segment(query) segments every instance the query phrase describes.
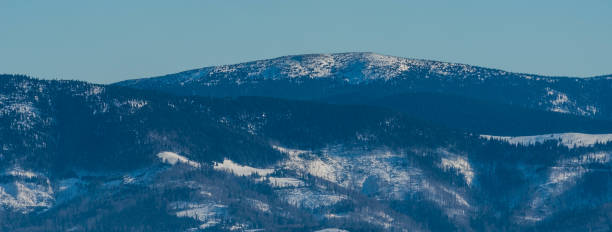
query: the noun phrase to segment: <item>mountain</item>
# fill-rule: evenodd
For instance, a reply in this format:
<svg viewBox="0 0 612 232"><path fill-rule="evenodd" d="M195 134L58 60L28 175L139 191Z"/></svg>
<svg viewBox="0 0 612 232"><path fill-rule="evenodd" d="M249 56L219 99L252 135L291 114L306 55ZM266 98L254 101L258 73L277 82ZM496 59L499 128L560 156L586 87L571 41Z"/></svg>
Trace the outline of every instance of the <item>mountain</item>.
<svg viewBox="0 0 612 232"><path fill-rule="evenodd" d="M269 231L389 231L587 230L606 231L612 227L610 223L612 145L608 135L564 134L535 137L501 137L481 135L420 119L417 114L374 104L345 104L264 97L218 97L183 95L130 88L118 85L98 85L76 81L47 81L16 75L1 75L0 83L0 231L250 231L262 229Z"/></svg>
<svg viewBox="0 0 612 232"><path fill-rule="evenodd" d="M604 120L612 120L612 75L587 78L551 77L536 75L515 73L461 64L386 56L372 53L340 53L338 54L319 54L288 56L239 64L208 67L157 77L123 81L115 84L135 88L156 90L186 96L194 95L223 97L228 96L261 96L343 103L343 100L369 102L390 96L420 93L452 95L487 103L509 105L541 111L554 112ZM559 127L549 133L562 132L567 128ZM474 114L486 109L478 109Z"/></svg>

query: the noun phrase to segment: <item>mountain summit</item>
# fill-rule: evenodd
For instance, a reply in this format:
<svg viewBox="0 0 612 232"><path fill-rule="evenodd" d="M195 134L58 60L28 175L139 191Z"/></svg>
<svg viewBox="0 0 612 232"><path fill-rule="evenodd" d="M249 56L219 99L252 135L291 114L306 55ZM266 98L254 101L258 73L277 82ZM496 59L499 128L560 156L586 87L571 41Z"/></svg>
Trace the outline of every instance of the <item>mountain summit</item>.
<svg viewBox="0 0 612 232"><path fill-rule="evenodd" d="M368 52L352 52L348 53L294 55L243 63L202 68L165 76L163 77L180 76L183 81L192 81L196 79L223 76L229 78L239 77L243 81L249 79L269 79L273 80L303 78L338 78L349 83L356 84L374 80L391 80L412 72L427 73L432 75L453 76L473 76L481 78L508 75L506 71L484 68L462 64L418 59L414 59L391 56ZM530 79L533 75L523 75ZM121 83L129 83L135 80L130 80Z"/></svg>

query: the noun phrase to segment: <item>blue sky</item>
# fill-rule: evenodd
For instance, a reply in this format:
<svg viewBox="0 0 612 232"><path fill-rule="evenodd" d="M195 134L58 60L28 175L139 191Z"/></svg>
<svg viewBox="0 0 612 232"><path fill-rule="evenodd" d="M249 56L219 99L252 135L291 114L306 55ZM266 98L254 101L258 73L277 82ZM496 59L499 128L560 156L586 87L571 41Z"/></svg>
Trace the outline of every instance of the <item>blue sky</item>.
<svg viewBox="0 0 612 232"><path fill-rule="evenodd" d="M368 51L404 57L440 60L497 68L518 72L581 77L612 73L612 1L538 1L452 0L408 1L311 0L305 1L228 0L208 1L81 1L63 1L1 0L0 5L0 73L20 73L42 78L77 79L101 83L109 83L126 79L166 74L205 66L234 63L293 54Z"/></svg>

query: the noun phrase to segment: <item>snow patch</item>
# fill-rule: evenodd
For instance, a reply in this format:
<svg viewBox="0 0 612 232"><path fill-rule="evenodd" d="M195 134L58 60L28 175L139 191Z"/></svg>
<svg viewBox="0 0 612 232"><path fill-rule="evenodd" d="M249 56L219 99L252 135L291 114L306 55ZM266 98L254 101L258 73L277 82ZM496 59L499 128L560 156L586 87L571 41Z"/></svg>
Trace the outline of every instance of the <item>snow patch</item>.
<svg viewBox="0 0 612 232"><path fill-rule="evenodd" d="M20 102L18 103L13 103L6 105L0 104L0 118L6 117L7 119L11 121L10 128L19 131L24 131L31 130L40 120L40 116L39 109L35 107L32 102Z"/></svg>
<svg viewBox="0 0 612 232"><path fill-rule="evenodd" d="M128 100L127 103L131 108L139 109L147 105L148 103L148 102L143 100L139 100L131 99L132 100Z"/></svg>
<svg viewBox="0 0 612 232"><path fill-rule="evenodd" d="M208 228L216 225L220 223L221 221L218 216L223 213L227 206L219 204L212 202L205 203L183 202L172 202L170 205L171 208L175 210L175 215L178 217L185 217L192 218L199 221L204 222L204 223L198 227L202 229Z"/></svg>
<svg viewBox="0 0 612 232"><path fill-rule="evenodd" d="M467 159L467 158L449 153L450 152L443 152L448 155L445 157L441 158L441 167L446 170L454 169L456 170L463 175L465 180L468 185L471 185L474 177L474 172L470 164Z"/></svg>
<svg viewBox="0 0 612 232"><path fill-rule="evenodd" d="M85 95L88 96L97 95L101 94L104 90L105 89L101 86L96 85L92 85L86 92L85 90Z"/></svg>
<svg viewBox="0 0 612 232"><path fill-rule="evenodd" d="M114 105L117 107L119 107L128 106L131 113L133 113L147 105L148 105L148 101L139 99L130 99L125 101L119 102L119 101L115 99L114 101Z"/></svg>
<svg viewBox="0 0 612 232"><path fill-rule="evenodd" d="M591 105L587 105L582 107L574 100L570 99L567 94L563 93L563 92L546 87L544 90L546 92L542 99L543 99L539 104L545 104L548 108L549 111L557 112L562 113L571 113L588 116L597 114L598 110L595 106Z"/></svg>
<svg viewBox="0 0 612 232"><path fill-rule="evenodd" d="M44 175L30 171L25 170L19 167L15 167L0 173L0 208L5 208L26 214L38 209L47 209L51 207L55 201L54 192L49 179Z"/></svg>
<svg viewBox="0 0 612 232"><path fill-rule="evenodd" d="M612 142L612 134L595 134L573 133L555 133L553 134L548 134L528 136L502 136L484 135L480 135L481 138L497 140L504 141L514 145L519 145L528 146L546 142L547 141L560 141L559 144L565 146L569 148L585 147L589 147L594 145L598 143L605 143Z"/></svg>
<svg viewBox="0 0 612 232"><path fill-rule="evenodd" d="M250 202L252 207L257 210L263 212L269 213L270 212L270 208L269 204L266 203L259 200L253 199L249 199L249 203Z"/></svg>
<svg viewBox="0 0 612 232"><path fill-rule="evenodd" d="M306 184L302 181L298 179L293 178L281 177L269 177L268 180L270 185L274 187L280 188L289 187L301 187L305 185Z"/></svg>
<svg viewBox="0 0 612 232"><path fill-rule="evenodd" d="M181 163L186 164L195 168L199 168L201 166L199 163L192 161L185 157L173 152L165 151L166 152L161 152L157 154L157 157L164 163L166 163L172 165L176 165L177 163Z"/></svg>
<svg viewBox="0 0 612 232"><path fill-rule="evenodd" d="M274 169L264 169L241 165L234 162L228 159L224 159L223 163L220 163L214 162L214 169L217 170L225 171L233 174L237 176L250 176L254 174L256 174L260 176L266 176L274 172Z"/></svg>
<svg viewBox="0 0 612 232"><path fill-rule="evenodd" d="M315 231L316 232L349 232L349 231L341 229L335 228L325 228L327 229L323 229Z"/></svg>
<svg viewBox="0 0 612 232"><path fill-rule="evenodd" d="M54 202L53 191L49 183L45 184L40 184L17 181L10 183L0 183L0 206L12 209L25 214L30 212L37 208L50 208L53 202Z"/></svg>
<svg viewBox="0 0 612 232"><path fill-rule="evenodd" d="M18 177L27 178L33 178L39 176L39 175L35 173L30 171L26 171L18 167L15 167L15 168L5 171L2 175Z"/></svg>
<svg viewBox="0 0 612 232"><path fill-rule="evenodd" d="M285 202L296 207L304 208L313 209L325 206L330 206L335 204L347 198L346 196L327 193L317 191L306 188L296 188L292 189L285 189L277 190L277 192Z"/></svg>

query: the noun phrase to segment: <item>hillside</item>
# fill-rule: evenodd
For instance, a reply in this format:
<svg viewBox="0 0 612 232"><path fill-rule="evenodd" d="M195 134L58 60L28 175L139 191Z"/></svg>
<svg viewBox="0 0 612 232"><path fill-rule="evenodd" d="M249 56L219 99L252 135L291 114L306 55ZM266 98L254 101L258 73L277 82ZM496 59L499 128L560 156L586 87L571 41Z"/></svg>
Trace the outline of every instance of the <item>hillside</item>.
<svg viewBox="0 0 612 232"><path fill-rule="evenodd" d="M351 231L394 231L507 230L575 229L580 228L610 229L606 219L612 194L608 192L612 143L594 143L587 146L565 147L553 140L526 144L486 138L468 131L455 129L381 106L331 104L322 102L260 97L236 97L218 98L178 95L123 87L98 85L75 81L44 81L23 76L3 75L0 79L1 160L0 171L0 231L106 231L119 230L142 231L222 231L260 229L271 231L301 230L310 231L339 228Z"/></svg>

